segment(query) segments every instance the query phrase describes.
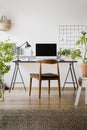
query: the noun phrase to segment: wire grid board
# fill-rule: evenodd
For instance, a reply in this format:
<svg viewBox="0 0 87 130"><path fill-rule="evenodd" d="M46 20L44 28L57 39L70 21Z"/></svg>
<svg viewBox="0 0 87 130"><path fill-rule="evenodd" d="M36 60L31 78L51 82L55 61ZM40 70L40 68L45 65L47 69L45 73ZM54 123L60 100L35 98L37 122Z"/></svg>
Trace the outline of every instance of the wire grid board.
<svg viewBox="0 0 87 130"><path fill-rule="evenodd" d="M86 31L87 33L87 25L59 25L59 50L60 48L67 49L65 48L69 49L68 48L79 49L79 48L82 49L84 49L79 46L78 48L77 47L75 44L77 40L81 37L81 33L82 31Z"/></svg>

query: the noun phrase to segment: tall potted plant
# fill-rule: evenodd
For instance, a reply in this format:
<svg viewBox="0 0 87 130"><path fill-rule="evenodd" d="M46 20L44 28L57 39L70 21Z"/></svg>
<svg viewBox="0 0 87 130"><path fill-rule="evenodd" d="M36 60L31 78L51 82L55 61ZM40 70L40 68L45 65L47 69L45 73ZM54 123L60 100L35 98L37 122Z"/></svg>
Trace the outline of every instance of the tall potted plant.
<svg viewBox="0 0 87 130"><path fill-rule="evenodd" d="M82 53L80 49L81 54L80 52L81 55L80 56L82 59L82 63L80 65L82 71L82 75L83 77L87 77L87 35L86 37L87 32L83 31L82 32L81 31L82 35L78 41L77 39L76 45L78 45L82 47L83 48ZM76 56L77 56L77 55L76 54Z"/></svg>
<svg viewBox="0 0 87 130"><path fill-rule="evenodd" d="M5 42L1 41L0 42L0 98L2 98L2 96L4 101L4 84L3 78L5 74L9 72L10 68L10 64L9 64L14 58L15 57L14 52L15 43L11 42L10 43L10 39L6 40Z"/></svg>

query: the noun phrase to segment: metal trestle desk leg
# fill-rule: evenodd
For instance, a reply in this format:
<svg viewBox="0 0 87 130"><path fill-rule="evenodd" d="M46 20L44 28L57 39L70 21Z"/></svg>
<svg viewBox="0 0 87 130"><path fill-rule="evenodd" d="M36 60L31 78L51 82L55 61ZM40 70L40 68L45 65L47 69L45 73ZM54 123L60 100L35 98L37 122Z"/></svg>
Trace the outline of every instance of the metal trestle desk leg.
<svg viewBox="0 0 87 130"><path fill-rule="evenodd" d="M19 63L17 62L15 62L15 66L12 78L9 90L10 93L11 89L14 89L15 84L23 84L25 90L26 92L26 89L23 79L19 66ZM16 82L16 80L18 72L19 72L21 79L22 82Z"/></svg>
<svg viewBox="0 0 87 130"><path fill-rule="evenodd" d="M75 83L76 84L78 89L78 84L75 72L73 63L70 63L69 66L69 68L66 76L62 90L63 91L66 83L70 83L68 84L72 83L74 87L75 91L76 89ZM72 82L67 82L67 77L68 79L69 72L70 72L72 80Z"/></svg>

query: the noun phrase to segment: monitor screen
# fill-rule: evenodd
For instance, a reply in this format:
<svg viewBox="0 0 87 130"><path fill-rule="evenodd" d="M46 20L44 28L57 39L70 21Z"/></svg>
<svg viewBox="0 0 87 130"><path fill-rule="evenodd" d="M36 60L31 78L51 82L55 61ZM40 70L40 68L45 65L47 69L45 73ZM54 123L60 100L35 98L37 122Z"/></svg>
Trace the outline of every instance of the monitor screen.
<svg viewBox="0 0 87 130"><path fill-rule="evenodd" d="M36 43L36 56L57 56L57 44L55 43Z"/></svg>

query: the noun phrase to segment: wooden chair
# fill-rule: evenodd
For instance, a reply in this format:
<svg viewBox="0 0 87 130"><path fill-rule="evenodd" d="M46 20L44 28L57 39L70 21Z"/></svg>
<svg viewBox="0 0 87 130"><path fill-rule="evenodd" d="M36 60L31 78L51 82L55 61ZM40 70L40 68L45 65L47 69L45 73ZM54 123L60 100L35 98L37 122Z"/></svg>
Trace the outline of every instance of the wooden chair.
<svg viewBox="0 0 87 130"><path fill-rule="evenodd" d="M39 80L39 98L41 98L41 81L44 80L48 80L48 92L50 95L50 80L58 80L59 95L60 98L61 96L61 92L60 83L60 79L59 66L58 60L50 59L46 60L48 59L39 61L37 62L41 64L40 65L39 74L31 73L30 74L30 84L29 97L31 94L32 80L32 78L37 78L35 79ZM50 68L52 64L56 64L57 70L56 74L54 73L42 73L42 68L43 68L42 64L50 64Z"/></svg>

